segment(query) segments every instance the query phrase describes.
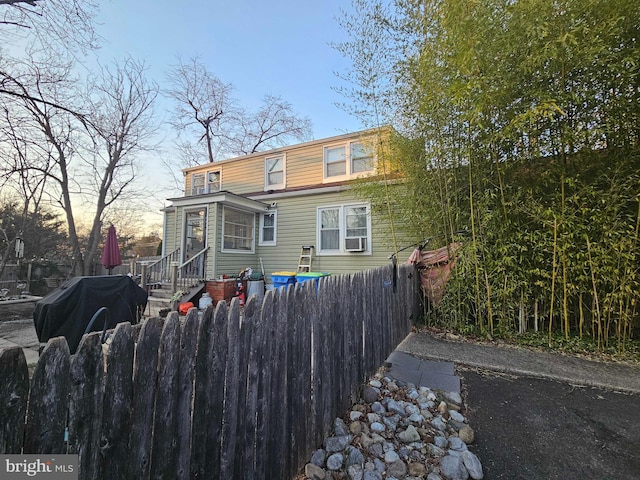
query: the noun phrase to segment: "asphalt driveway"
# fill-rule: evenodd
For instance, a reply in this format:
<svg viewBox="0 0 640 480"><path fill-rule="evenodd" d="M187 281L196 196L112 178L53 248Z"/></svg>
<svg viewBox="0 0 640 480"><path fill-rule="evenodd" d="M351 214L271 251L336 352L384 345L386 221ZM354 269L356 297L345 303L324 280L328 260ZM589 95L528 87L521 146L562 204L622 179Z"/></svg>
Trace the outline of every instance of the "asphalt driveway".
<svg viewBox="0 0 640 480"><path fill-rule="evenodd" d="M507 479L547 479L570 480L601 479L640 479L640 395L623 393L591 387L580 387L563 382L508 375L479 369L459 369L458 373L463 379L468 418L476 433L475 453L481 458L486 480Z"/></svg>

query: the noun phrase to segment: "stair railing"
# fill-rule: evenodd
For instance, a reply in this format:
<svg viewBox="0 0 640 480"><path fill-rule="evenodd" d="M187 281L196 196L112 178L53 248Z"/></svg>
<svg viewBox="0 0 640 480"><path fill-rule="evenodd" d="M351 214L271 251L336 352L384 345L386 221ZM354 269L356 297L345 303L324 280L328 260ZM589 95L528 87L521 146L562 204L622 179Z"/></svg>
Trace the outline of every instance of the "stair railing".
<svg viewBox="0 0 640 480"><path fill-rule="evenodd" d="M165 284L170 284L172 279L172 264L179 262L181 250L179 246L178 248L152 263L146 265L146 278L143 279L143 285L158 286Z"/></svg>
<svg viewBox="0 0 640 480"><path fill-rule="evenodd" d="M206 247L178 266L177 285L177 289L185 291L205 281L205 271L208 247Z"/></svg>

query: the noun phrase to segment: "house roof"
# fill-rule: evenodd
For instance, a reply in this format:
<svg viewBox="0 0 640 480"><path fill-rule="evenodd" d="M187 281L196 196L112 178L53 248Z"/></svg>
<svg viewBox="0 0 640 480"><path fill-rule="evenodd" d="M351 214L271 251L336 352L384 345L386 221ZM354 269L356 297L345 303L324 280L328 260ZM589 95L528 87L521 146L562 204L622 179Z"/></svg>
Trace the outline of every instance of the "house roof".
<svg viewBox="0 0 640 480"><path fill-rule="evenodd" d="M349 139L357 138L377 133L381 130L387 131L392 127L386 126L378 128L373 128L355 132L314 140L288 146L285 146L269 150L256 152L250 154L212 162L217 165L258 157L273 155L294 149L307 147L320 144L331 143ZM203 166L211 164L209 161L208 163L186 168L181 171L186 175L193 171L201 170Z"/></svg>
<svg viewBox="0 0 640 480"><path fill-rule="evenodd" d="M241 208L245 210L260 212L268 210L269 206L268 204L241 196L228 191L214 192L216 193L203 194L181 197L167 199L172 202L172 206L192 206L215 203L219 203L233 207Z"/></svg>

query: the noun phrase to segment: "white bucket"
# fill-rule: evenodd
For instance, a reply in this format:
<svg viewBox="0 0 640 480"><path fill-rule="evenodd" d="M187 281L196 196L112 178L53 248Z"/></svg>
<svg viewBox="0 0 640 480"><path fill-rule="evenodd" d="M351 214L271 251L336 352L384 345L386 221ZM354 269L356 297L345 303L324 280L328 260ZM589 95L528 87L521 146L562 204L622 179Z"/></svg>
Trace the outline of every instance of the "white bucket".
<svg viewBox="0 0 640 480"><path fill-rule="evenodd" d="M203 293L199 301L199 305L198 306L199 310L204 310L208 306L212 304L212 299L207 291Z"/></svg>
<svg viewBox="0 0 640 480"><path fill-rule="evenodd" d="M264 295L264 280L259 280L255 281L248 281L247 290L247 300L254 294L258 295L258 301L261 302Z"/></svg>

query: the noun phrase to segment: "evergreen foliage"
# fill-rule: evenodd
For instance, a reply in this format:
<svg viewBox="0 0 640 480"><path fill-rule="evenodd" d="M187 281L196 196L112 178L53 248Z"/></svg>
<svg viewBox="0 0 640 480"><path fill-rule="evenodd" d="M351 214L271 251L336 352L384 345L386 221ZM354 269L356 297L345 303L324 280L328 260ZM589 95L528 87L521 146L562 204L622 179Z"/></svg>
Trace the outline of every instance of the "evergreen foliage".
<svg viewBox="0 0 640 480"><path fill-rule="evenodd" d="M640 3L634 0L464 0L396 1L391 9L380 9L380 2L359 0L360 14L377 27L368 29L367 34L383 29L394 41L385 54L394 76L378 83L389 87L380 97L368 96L369 109L397 107L383 116L393 119L399 133L392 143L390 160L406 180L404 189L393 189L395 208L414 229L417 238L442 235L443 243L454 238L453 231L469 230L447 294L430 318L446 326L492 334L538 330L547 333L549 345L558 334L565 338L590 336L599 348L626 349L640 325L640 74ZM366 42L344 44L341 50L356 58ZM384 201L370 191L373 203Z"/></svg>

